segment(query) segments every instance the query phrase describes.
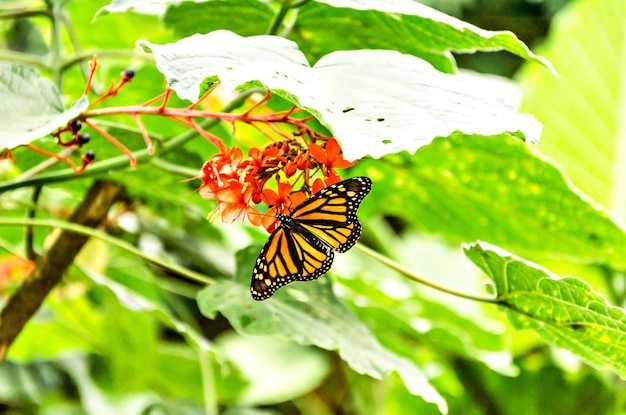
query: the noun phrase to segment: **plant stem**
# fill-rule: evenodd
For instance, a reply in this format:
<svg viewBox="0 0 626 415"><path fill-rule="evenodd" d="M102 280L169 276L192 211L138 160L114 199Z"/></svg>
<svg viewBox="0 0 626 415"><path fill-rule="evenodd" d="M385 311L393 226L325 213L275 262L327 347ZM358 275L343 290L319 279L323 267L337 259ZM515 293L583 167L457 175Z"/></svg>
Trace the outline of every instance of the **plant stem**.
<svg viewBox="0 0 626 415"><path fill-rule="evenodd" d="M61 68L61 60L63 44L61 31L62 29L62 15L63 11L62 6L56 5L58 3L54 2L49 6L51 11L51 22L52 26L51 33L51 40L50 44L51 56L50 66L52 73L54 82L58 90L62 92L63 78L63 74Z"/></svg>
<svg viewBox="0 0 626 415"><path fill-rule="evenodd" d="M151 164L163 171L172 174L187 178L192 178L199 175L199 169L194 169L176 164L170 163L158 157L155 157L150 160Z"/></svg>
<svg viewBox="0 0 626 415"><path fill-rule="evenodd" d="M28 259L34 261L37 257L37 253L34 249L34 231L33 226L27 226L25 231L25 235L26 253ZM41 194L42 186L36 186L33 188L32 201L32 206L28 209L27 216L30 219L34 219L36 214L39 198Z"/></svg>
<svg viewBox="0 0 626 415"><path fill-rule="evenodd" d="M209 350L199 350L199 356L202 378L202 387L203 391L205 415L215 415L219 414L216 390L215 377L215 373L213 365L214 353Z"/></svg>
<svg viewBox="0 0 626 415"><path fill-rule="evenodd" d="M9 62L19 63L38 67L40 69L45 71L49 71L52 69L47 65L47 61L42 57L36 55L14 51L2 49L0 49L0 61Z"/></svg>
<svg viewBox="0 0 626 415"><path fill-rule="evenodd" d="M79 51L74 54L68 59L63 62L61 66L61 70L66 71L74 65L81 62L92 60L94 55L101 57L107 56L124 57L135 59L143 59L149 61L154 61L154 58L150 55L137 52L132 50L122 49L89 49L91 50Z"/></svg>
<svg viewBox="0 0 626 415"><path fill-rule="evenodd" d="M276 35L279 31L280 27L284 20L287 14L292 7L290 2L286 1L281 4L280 10L279 9L266 33L266 34L271 35Z"/></svg>
<svg viewBox="0 0 626 415"><path fill-rule="evenodd" d="M460 292L438 285L415 274L410 270L401 264L398 263L361 244L358 244L354 246L365 254L375 259L381 263L412 280L437 290L443 292L453 295L457 297L480 302L494 304L501 304L496 298L479 296Z"/></svg>
<svg viewBox="0 0 626 415"><path fill-rule="evenodd" d="M211 284L213 280L203 275L173 263L167 262L159 258L148 255L134 246L120 239L114 237L100 230L73 223L49 219L13 218L6 218L0 217L0 226L35 226L57 228L83 235L96 238L115 246L149 262L171 271L190 280L204 284Z"/></svg>

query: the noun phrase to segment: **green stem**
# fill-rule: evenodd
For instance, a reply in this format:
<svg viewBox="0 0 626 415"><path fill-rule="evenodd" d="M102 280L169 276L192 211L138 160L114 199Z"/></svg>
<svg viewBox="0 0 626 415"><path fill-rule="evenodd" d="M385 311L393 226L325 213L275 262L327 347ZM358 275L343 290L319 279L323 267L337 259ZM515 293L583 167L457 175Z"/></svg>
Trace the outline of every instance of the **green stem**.
<svg viewBox="0 0 626 415"><path fill-rule="evenodd" d="M293 3L291 7L295 9L295 8L299 8L310 2L312 0L301 0L301 1Z"/></svg>
<svg viewBox="0 0 626 415"><path fill-rule="evenodd" d="M99 57L109 56L118 57L125 57L135 59L142 59L148 61L154 61L154 58L150 55L131 50L125 49L89 49L91 50L80 51L76 52L72 57L64 61L61 67L61 70L66 71L76 64L79 63L92 60L93 56L95 55Z"/></svg>
<svg viewBox="0 0 626 415"><path fill-rule="evenodd" d="M51 54L51 60L50 65L55 85L56 85L59 91L62 91L63 81L61 66L61 59L63 51L62 28L62 15L63 11L62 8L55 3L50 6L52 27L51 34L51 40L50 44Z"/></svg>
<svg viewBox="0 0 626 415"><path fill-rule="evenodd" d="M33 260L37 259L37 253L34 248L34 231L33 226L27 226L25 232L26 254L28 259ZM41 194L42 186L35 186L33 190L32 198L32 206L28 209L27 214L27 218L31 219L35 218L39 200Z"/></svg>
<svg viewBox="0 0 626 415"><path fill-rule="evenodd" d="M204 284L210 284L214 281L201 274L180 266L149 255L136 248L136 247L124 241L114 237L100 230L72 223L57 220L45 219L17 218L0 218L0 226L35 226L57 228L97 238L105 242L127 251L132 254L147 261L169 270L190 280Z"/></svg>
<svg viewBox="0 0 626 415"><path fill-rule="evenodd" d="M64 27L74 50L74 57L81 54L82 48L75 31L72 22L67 13L64 11L59 15L60 21ZM82 59L75 59L75 58L68 62L61 63L58 70L62 73L74 65L78 64L86 82L89 78L90 74L90 66ZM102 87L96 88L92 81L91 88L95 94L102 94Z"/></svg>
<svg viewBox="0 0 626 415"><path fill-rule="evenodd" d="M354 246L365 254L375 259L393 270L414 281L422 284L442 292L453 295L457 297L475 301L493 304L500 304L500 302L495 298L486 297L473 295L460 292L438 285L415 274L409 269L398 263L361 244L358 244Z"/></svg>
<svg viewBox="0 0 626 415"><path fill-rule="evenodd" d="M167 162L161 158L153 157L150 161L152 165L156 167L165 172L187 178L191 178L199 175L198 169L194 169L179 165Z"/></svg>
<svg viewBox="0 0 626 415"><path fill-rule="evenodd" d="M0 49L0 61L19 63L34 66L44 71L50 71L51 69L48 65L46 59L40 56L36 55L3 49Z"/></svg>
<svg viewBox="0 0 626 415"><path fill-rule="evenodd" d="M216 391L215 376L213 365L213 352L209 350L199 350L199 357L201 367L204 401L205 415L216 415L219 413L218 408L217 395Z"/></svg>
<svg viewBox="0 0 626 415"><path fill-rule="evenodd" d="M287 14L292 7L290 1L286 1L282 3L280 8L278 12L275 16L267 32L268 35L277 35L282 24Z"/></svg>

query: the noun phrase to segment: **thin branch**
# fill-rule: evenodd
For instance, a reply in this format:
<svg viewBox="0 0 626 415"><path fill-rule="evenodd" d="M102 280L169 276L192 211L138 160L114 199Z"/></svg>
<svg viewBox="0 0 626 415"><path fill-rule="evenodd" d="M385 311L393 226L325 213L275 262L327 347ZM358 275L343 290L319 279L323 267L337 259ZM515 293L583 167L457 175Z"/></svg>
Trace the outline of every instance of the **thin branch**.
<svg viewBox="0 0 626 415"><path fill-rule="evenodd" d="M290 1L283 1L281 6L270 25L266 33L266 34L270 35L274 35L278 34L280 28L287 14L291 8Z"/></svg>
<svg viewBox="0 0 626 415"><path fill-rule="evenodd" d="M91 49L78 52L73 55L68 59L65 60L61 66L61 71L66 71L75 65L86 61L90 61L94 56L103 57L124 58L141 59L147 61L154 61L152 55L143 54L132 50L122 49ZM103 92L95 91L96 95Z"/></svg>
<svg viewBox="0 0 626 415"><path fill-rule="evenodd" d="M28 170L19 175L15 180L23 180L37 175L72 155L76 151L76 147L66 147L58 154L61 158L51 157L34 166Z"/></svg>
<svg viewBox="0 0 626 415"><path fill-rule="evenodd" d="M197 169L193 169L188 167L175 164L168 162L159 157L155 157L150 159L150 163L161 170L168 173L180 176L186 178L192 178L198 176L199 172Z"/></svg>
<svg viewBox="0 0 626 415"><path fill-rule="evenodd" d="M115 138L110 134L100 127L94 123L87 120L84 120L83 122L104 137L113 144L128 157L129 160L132 167L137 167L137 161L135 155L127 148ZM151 156L154 152L152 148L146 149Z"/></svg>
<svg viewBox="0 0 626 415"><path fill-rule="evenodd" d="M38 255L34 248L34 230L33 226L27 226L25 232L26 254L28 259L33 261L37 259ZM34 219L36 214L39 198L41 194L42 186L35 186L33 190L32 198L32 206L28 208L27 214L27 218Z"/></svg>
<svg viewBox="0 0 626 415"><path fill-rule="evenodd" d="M382 255L359 243L355 247L365 254L375 259L390 268L396 271L414 281L432 288L455 296L460 298L464 298L469 300L493 304L502 304L496 298L479 296L456 291L436 284L417 275L411 270L387 257Z"/></svg>
<svg viewBox="0 0 626 415"><path fill-rule="evenodd" d="M21 52L13 51L6 49L0 49L0 61L19 63L38 67L40 69L46 71L50 71L52 70L48 64L46 59L40 56Z"/></svg>
<svg viewBox="0 0 626 415"><path fill-rule="evenodd" d="M134 246L118 238L112 236L103 231L74 223L50 219L38 219L12 218L0 217L0 226L28 226L28 225L63 229L74 234L79 234L99 239L103 241L126 251L133 255L186 278L191 281L207 285L211 284L213 280L201 274L181 266L147 254Z"/></svg>
<svg viewBox="0 0 626 415"><path fill-rule="evenodd" d="M65 28L75 53L75 54L79 54L82 48L75 31L71 20L68 14L65 10L62 10L59 17ZM91 76L89 66L84 60L75 61L80 65L80 69L86 81ZM102 94L101 87L96 87L90 81L90 85L94 93L98 94ZM64 65L60 65L60 71L63 72L68 68Z"/></svg>
<svg viewBox="0 0 626 415"><path fill-rule="evenodd" d="M150 155L154 155L154 149L152 141L145 127L139 118L138 114L131 114L134 119L140 131L146 145L146 147Z"/></svg>
<svg viewBox="0 0 626 415"><path fill-rule="evenodd" d="M0 362L5 358L10 346L28 321L37 311L47 295L61 279L64 273L88 239L88 235L75 233L66 230L62 232L52 246L42 257L35 268L7 301L4 307L0 312ZM91 188L83 201L70 218L70 222L79 223L87 227L96 227L102 222L113 203L118 199L124 190L123 186L111 182L97 181ZM33 225L36 219L23 219Z"/></svg>

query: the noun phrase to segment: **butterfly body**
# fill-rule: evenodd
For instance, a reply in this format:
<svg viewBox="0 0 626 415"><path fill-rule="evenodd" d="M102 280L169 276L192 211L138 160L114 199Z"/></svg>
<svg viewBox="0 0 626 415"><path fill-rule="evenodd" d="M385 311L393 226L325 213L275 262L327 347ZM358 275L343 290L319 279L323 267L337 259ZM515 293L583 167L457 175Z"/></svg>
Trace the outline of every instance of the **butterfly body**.
<svg viewBox="0 0 626 415"><path fill-rule="evenodd" d="M361 235L361 225L358 220L356 213L361 202L371 189L371 180L366 177L356 177L332 185L316 193L295 208L290 215L276 214L280 224L270 236L256 262L252 277L251 288L252 297L256 300L263 300L271 297L278 288L293 281L306 281L316 279L325 274L331 267L334 257L334 251L345 252L353 246Z"/></svg>

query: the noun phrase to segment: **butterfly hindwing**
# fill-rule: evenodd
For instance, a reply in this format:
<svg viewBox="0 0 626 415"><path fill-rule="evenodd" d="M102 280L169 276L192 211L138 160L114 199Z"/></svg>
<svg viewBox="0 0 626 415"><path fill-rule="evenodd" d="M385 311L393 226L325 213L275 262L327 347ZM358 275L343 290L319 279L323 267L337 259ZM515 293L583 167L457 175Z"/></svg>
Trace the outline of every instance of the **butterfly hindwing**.
<svg viewBox="0 0 626 415"><path fill-rule="evenodd" d="M293 281L304 281L316 279L326 273L331 267L335 254L319 241L307 235L291 232L279 227L273 232L263 248L256 262L252 277L251 288L252 297L256 300L263 300L272 296L277 289Z"/></svg>
<svg viewBox="0 0 626 415"><path fill-rule="evenodd" d="M356 213L361 202L371 189L371 180L366 177L356 177L332 185L318 192L296 207L290 216L278 215L280 224L270 236L257 259L252 277L251 292L254 300L264 300L273 295L276 290L284 285L297 280L303 281L316 279L325 274L331 267L334 257L334 251L345 252L353 246L361 235L361 225L358 220Z"/></svg>

